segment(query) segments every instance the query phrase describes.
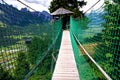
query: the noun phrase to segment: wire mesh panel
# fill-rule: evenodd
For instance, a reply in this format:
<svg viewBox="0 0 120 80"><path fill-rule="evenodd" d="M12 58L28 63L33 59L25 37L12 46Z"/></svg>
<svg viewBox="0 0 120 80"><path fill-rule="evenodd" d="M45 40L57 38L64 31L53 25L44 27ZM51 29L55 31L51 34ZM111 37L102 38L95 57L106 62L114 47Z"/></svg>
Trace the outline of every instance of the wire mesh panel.
<svg viewBox="0 0 120 80"><path fill-rule="evenodd" d="M12 6L7 4L1 3L0 4L0 80L22 80L40 61L46 54L45 52L53 48L50 46L56 43L56 41L59 41L58 43L60 43L60 40L61 39L57 39L62 37L58 36L62 33L61 28L62 25L61 20L55 21L54 23L42 21L40 17L38 15L37 17L32 14L31 12L27 11L23 12L23 11L18 10ZM54 48L59 48L59 45L61 44L56 45L52 46ZM57 45L58 47L56 47Z"/></svg>
<svg viewBox="0 0 120 80"><path fill-rule="evenodd" d="M107 4L103 7L101 7L102 9L100 9L87 15L87 18L79 19L75 19L71 18L71 30L77 37L80 42L86 50L105 71L109 74L111 78L115 80L119 80L120 78L120 70L119 72L120 66L120 54L119 56L120 50L119 51L120 44L119 46L120 38L120 19L120 6L117 4L112 4L108 2L105 3ZM99 77L101 77L100 75Z"/></svg>

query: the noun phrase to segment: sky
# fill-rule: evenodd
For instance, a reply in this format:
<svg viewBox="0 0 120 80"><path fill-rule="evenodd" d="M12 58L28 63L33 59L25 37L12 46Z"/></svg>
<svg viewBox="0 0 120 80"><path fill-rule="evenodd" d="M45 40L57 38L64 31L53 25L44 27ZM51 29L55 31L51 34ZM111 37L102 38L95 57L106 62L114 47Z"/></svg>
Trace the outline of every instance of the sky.
<svg viewBox="0 0 120 80"><path fill-rule="evenodd" d="M42 12L44 10L49 12L48 7L49 9L50 3L52 0L20 0L31 7L36 10ZM16 0L5 0L8 4L12 4L12 5L20 10L20 9L26 7L24 5L20 3ZM87 3L88 4L81 9L82 11L83 9L83 13L84 12L89 9L92 5L98 1L99 0L85 0ZM99 4L98 4L93 8L91 9L93 10L98 9L104 2L104 0L100 0ZM89 13L91 11L90 9ZM31 9L30 11L32 11Z"/></svg>
<svg viewBox="0 0 120 80"><path fill-rule="evenodd" d="M88 9L98 1L100 1L98 0L83 0L87 2L87 5L82 8L81 10L83 10L83 12L87 11ZM90 10L87 12L89 13L93 10L95 10L99 8L103 5L105 0L100 0L101 1L99 3Z"/></svg>

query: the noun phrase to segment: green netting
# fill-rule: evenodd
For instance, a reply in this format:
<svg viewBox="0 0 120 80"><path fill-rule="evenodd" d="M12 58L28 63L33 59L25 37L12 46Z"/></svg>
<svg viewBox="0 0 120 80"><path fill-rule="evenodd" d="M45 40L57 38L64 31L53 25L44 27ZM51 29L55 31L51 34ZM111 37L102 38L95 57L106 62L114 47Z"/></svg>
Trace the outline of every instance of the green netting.
<svg viewBox="0 0 120 80"><path fill-rule="evenodd" d="M61 31L62 22L60 18L59 20L52 22L43 22L39 16L37 17L33 15L28 11L24 12L18 10L12 6L7 4L4 4L0 3L0 80L21 80L25 78L25 76L27 76L26 78L30 77L30 76L35 70L41 62L43 60L44 60L47 55L48 55L48 57L55 51L59 49L61 37L62 29ZM51 62L52 56L47 61ZM47 65L50 66L51 66L51 64ZM47 54L51 53L50 54L50 55Z"/></svg>
<svg viewBox="0 0 120 80"><path fill-rule="evenodd" d="M74 52L76 62L79 74L81 80L98 80L98 78L95 74L93 70L91 68L89 64L86 60L84 56L81 52L79 47L78 46L72 33L71 31L71 39Z"/></svg>
<svg viewBox="0 0 120 80"><path fill-rule="evenodd" d="M71 32L75 34L75 35L79 41L83 46L86 50L92 57L106 72L111 78L115 80L119 80L120 78L120 54L119 56L120 50L120 17L120 5L116 4L112 4L108 2L107 1L104 7L105 8L101 7L103 9L100 9L87 15L87 18L79 19L75 19L71 18ZM100 75L99 77L101 77ZM99 11L100 10L102 11Z"/></svg>

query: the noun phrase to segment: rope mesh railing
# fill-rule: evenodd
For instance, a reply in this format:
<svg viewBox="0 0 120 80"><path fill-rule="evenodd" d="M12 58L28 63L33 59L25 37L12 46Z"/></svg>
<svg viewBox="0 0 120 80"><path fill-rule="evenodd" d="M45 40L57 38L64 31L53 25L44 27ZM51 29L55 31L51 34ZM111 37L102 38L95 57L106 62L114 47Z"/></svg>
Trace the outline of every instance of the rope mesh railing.
<svg viewBox="0 0 120 80"><path fill-rule="evenodd" d="M71 37L73 49L76 62L79 74L81 80L89 80L87 79L92 80L97 80L98 78L95 74L95 72L94 72L89 64L84 57L84 54L83 56L79 48L73 35L71 31Z"/></svg>
<svg viewBox="0 0 120 80"><path fill-rule="evenodd" d="M38 67L41 62L45 60L44 58L48 55L50 59L47 60L49 61L50 63L52 58L51 54L59 48L60 43L62 30L61 29L62 23L61 19L52 23L50 22L43 22L39 16L37 17L35 16L30 12L29 11L23 12L19 10L18 10L12 6L7 4L0 3L0 80L23 80L24 78L27 79L33 74L36 68L39 69ZM51 66L51 64L47 64L50 66ZM59 44L57 44L58 42ZM40 76L39 74L38 76Z"/></svg>
<svg viewBox="0 0 120 80"><path fill-rule="evenodd" d="M87 19L86 17L82 19L75 19L71 18L70 27L71 25L71 33L75 33L74 34L79 41L92 58L93 58L102 69L114 80L119 80L120 78L120 63L119 59L120 55L119 56L120 50L120 44L119 46L120 40L119 36L120 31L119 27L120 27L120 8L119 4L115 4L107 2L104 3L106 3L104 7L102 7L95 12L93 12L88 15L87 14ZM100 70L96 71L98 69L93 66L89 58L83 57L88 60L88 63L90 63L91 68L93 71L93 73L98 74L97 77L99 79L105 79L104 75ZM76 59L77 59L76 61L78 68L79 72L82 72L79 69L80 65L81 66L77 60L82 60L80 61L84 60L82 59L77 56ZM81 52L75 50L75 56L79 54L80 56L81 54ZM83 55L87 55L83 53L85 52L83 51L82 51ZM73 47L75 44L76 43L73 43ZM83 77L83 75L80 76ZM79 49L78 46L77 48Z"/></svg>

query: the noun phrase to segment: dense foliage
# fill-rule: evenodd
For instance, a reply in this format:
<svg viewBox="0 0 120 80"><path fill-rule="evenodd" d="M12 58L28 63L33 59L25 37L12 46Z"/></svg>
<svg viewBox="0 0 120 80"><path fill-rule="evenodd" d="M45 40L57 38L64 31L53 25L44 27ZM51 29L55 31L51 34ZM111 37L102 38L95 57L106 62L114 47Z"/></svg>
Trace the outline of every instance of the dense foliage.
<svg viewBox="0 0 120 80"><path fill-rule="evenodd" d="M30 70L30 69L27 57L25 52L20 51L19 53L18 51L18 57L16 63L17 61L17 63L15 70L14 74L15 72L15 76L14 76L16 80L23 80L25 76Z"/></svg>
<svg viewBox="0 0 120 80"><path fill-rule="evenodd" d="M51 51L49 55L47 55L47 56L42 63L43 64L40 64L38 68L34 73L29 79L30 80L51 80L52 75L51 68L51 62L52 60Z"/></svg>
<svg viewBox="0 0 120 80"><path fill-rule="evenodd" d="M28 49L28 55L27 53L28 57L28 60L31 65L35 65L36 64L38 60L40 60L43 55L44 55L43 52L45 52L49 46L48 45L47 43L50 42L51 39L46 35L48 34L44 35L40 37L33 37L30 44L27 45Z"/></svg>
<svg viewBox="0 0 120 80"><path fill-rule="evenodd" d="M120 4L120 1L118 0L113 0L114 2Z"/></svg>
<svg viewBox="0 0 120 80"><path fill-rule="evenodd" d="M86 5L86 2L82 1L72 0L53 0L51 3L51 4L49 9L51 13L58 9L58 8L62 7L69 10L74 12L73 16L76 17L83 17L84 16L83 12L79 10L81 6L82 7L84 5Z"/></svg>
<svg viewBox="0 0 120 80"><path fill-rule="evenodd" d="M0 64L0 80L15 80L9 73L9 72L4 70L2 66Z"/></svg>
<svg viewBox="0 0 120 80"><path fill-rule="evenodd" d="M116 4L112 4L108 2L106 2L105 11L107 12L105 16L104 15L105 23L102 25L106 28L105 29L103 32L102 39L103 39L105 43L104 42L105 46L103 47L107 50L103 50L105 51L105 55L108 62L109 60L109 66L105 65L107 66L106 67L108 71L108 72L113 79L116 80L120 79L119 72L120 74L119 68L120 68L119 64L120 64L119 60L120 54L119 56L120 50L119 52L120 45L118 45L120 41L119 32L120 34L120 27L119 29L120 21L120 15L119 13L120 9L120 5ZM109 67L109 70L108 68Z"/></svg>

